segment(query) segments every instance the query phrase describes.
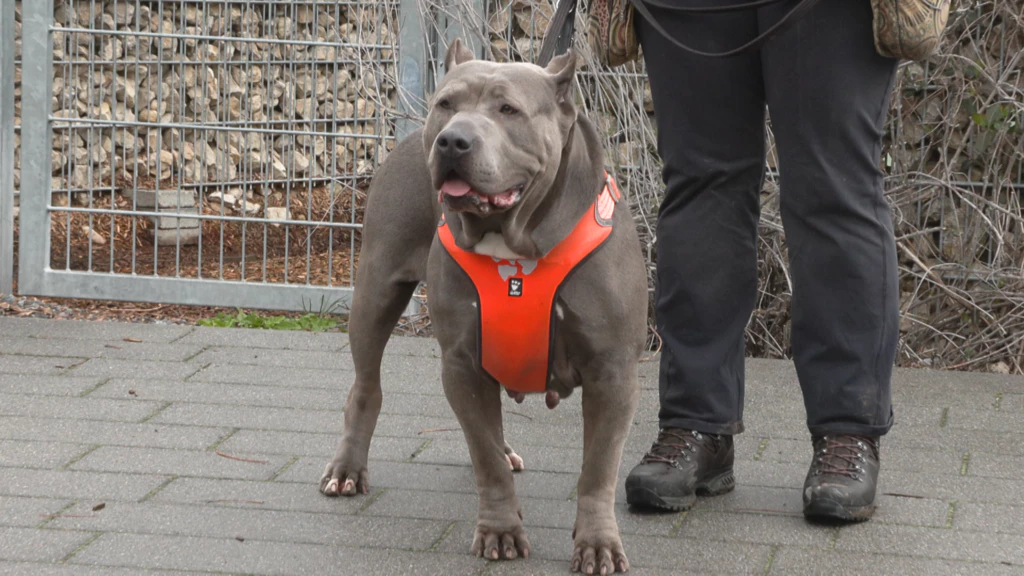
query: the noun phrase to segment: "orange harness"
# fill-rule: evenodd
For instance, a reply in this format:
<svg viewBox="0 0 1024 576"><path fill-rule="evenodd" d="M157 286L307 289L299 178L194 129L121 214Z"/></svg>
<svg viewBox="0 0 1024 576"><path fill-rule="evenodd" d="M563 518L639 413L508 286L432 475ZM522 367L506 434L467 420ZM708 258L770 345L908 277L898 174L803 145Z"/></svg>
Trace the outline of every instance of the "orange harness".
<svg viewBox="0 0 1024 576"><path fill-rule="evenodd" d="M540 260L504 260L458 248L443 215L438 228L438 236L443 246L472 281L477 293L479 321L479 358L482 368L503 386L518 392L542 392L546 390L549 375L553 326L554 301L561 286L574 269L603 243L611 233L615 207L621 196L615 180L605 173L605 187L568 236Z"/></svg>

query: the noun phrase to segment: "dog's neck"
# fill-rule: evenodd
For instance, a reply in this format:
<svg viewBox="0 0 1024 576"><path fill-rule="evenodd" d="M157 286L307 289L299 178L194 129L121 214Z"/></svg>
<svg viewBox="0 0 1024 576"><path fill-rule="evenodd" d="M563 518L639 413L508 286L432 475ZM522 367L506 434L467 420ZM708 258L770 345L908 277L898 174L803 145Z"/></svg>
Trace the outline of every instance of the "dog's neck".
<svg viewBox="0 0 1024 576"><path fill-rule="evenodd" d="M603 180L604 154L596 131L588 119L581 115L570 132L568 145L563 148L558 171L550 187L543 191L536 190L520 205L499 217L483 218L469 214L458 214L457 218L448 217L457 244L465 249L503 259L540 259L567 237L583 214L596 198Z"/></svg>

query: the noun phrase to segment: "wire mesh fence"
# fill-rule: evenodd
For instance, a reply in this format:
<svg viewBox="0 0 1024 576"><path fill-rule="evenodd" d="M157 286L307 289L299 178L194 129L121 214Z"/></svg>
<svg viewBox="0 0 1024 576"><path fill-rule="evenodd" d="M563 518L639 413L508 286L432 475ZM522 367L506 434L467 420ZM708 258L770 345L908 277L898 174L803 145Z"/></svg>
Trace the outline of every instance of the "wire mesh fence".
<svg viewBox="0 0 1024 576"><path fill-rule="evenodd" d="M292 307L296 292L257 292L254 286L351 287L366 183L394 143L406 109L422 112L448 41L457 36L469 41L479 55L499 61L533 61L554 10L549 0L34 0L17 3L16 117L28 127L51 121L46 133L19 147L14 180L54 191L41 210L50 220L27 220L23 202L21 244L27 241L34 271L50 266L62 284L36 293L206 303L205 291L240 306ZM901 278L901 364L1024 372L1024 65L1024 9L1017 0L957 1L941 51L925 62L901 64L881 161L897 229ZM653 287L657 252L654 231L663 188L650 95L642 62L610 71L597 66L585 42L586 1L577 15L578 102L602 133L609 162L628 197L644 247ZM756 356L789 356L790 295L785 238L778 209L778 174L769 120L768 172L762 196L759 302L747 330L748 352ZM50 42L21 34L23 10L45 17ZM33 69L20 72L20 42L36 55ZM95 284L100 280L122 276L156 280L145 284Z"/></svg>
<svg viewBox="0 0 1024 576"><path fill-rule="evenodd" d="M396 99L396 3L323 0L203 0L186 2L130 0L53 0L50 55L53 74L47 78L21 78L22 99L50 96L48 184L51 191L48 266L57 271L334 287L350 287L366 181L394 142L393 119L387 116ZM16 112L27 128L38 129L48 119L25 115L20 105ZM18 187L29 164L14 172ZM49 91L26 88L50 82ZM21 242L37 231L24 230Z"/></svg>

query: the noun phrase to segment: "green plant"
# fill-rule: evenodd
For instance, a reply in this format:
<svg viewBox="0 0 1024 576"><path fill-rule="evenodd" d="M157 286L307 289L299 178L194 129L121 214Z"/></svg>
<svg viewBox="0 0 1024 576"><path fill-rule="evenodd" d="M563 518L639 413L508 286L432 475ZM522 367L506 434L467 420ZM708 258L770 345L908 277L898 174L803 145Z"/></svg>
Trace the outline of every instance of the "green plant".
<svg viewBox="0 0 1024 576"><path fill-rule="evenodd" d="M281 315L268 315L246 312L240 309L234 314L220 313L211 318L202 319L197 323L202 326L217 327L233 327L278 330L297 330L317 332L323 332L337 327L337 321L315 313L307 313L297 317L292 317Z"/></svg>

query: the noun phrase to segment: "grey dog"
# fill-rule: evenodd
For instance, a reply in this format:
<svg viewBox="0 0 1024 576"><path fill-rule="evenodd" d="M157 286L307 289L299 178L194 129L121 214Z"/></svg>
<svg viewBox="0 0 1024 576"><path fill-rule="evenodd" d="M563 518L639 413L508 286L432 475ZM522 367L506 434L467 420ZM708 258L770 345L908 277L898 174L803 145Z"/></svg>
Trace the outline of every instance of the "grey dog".
<svg viewBox="0 0 1024 576"><path fill-rule="evenodd" d="M522 469L522 462L503 439L501 386L481 365L477 290L437 237L442 216L459 248L500 258L544 259L592 208L606 181L603 151L594 125L576 110L572 96L577 60L571 52L557 57L545 68L525 63L497 63L478 60L456 39L445 54L445 73L432 99L425 126L398 144L371 181L349 330L356 377L347 400L342 438L319 484L325 495L353 495L368 492L367 454L382 402L380 366L386 342L418 283L425 281L432 324L442 352L442 386L468 443L479 496L478 517L471 552L489 559L527 557L530 549L514 487L512 469ZM593 574L628 570L614 511L617 472L638 399L637 367L646 339L647 281L635 225L624 202L615 210L609 237L561 284L553 303L546 403L551 409L578 387L582 388L584 458L579 481L571 570ZM520 402L522 393L508 392Z"/></svg>

